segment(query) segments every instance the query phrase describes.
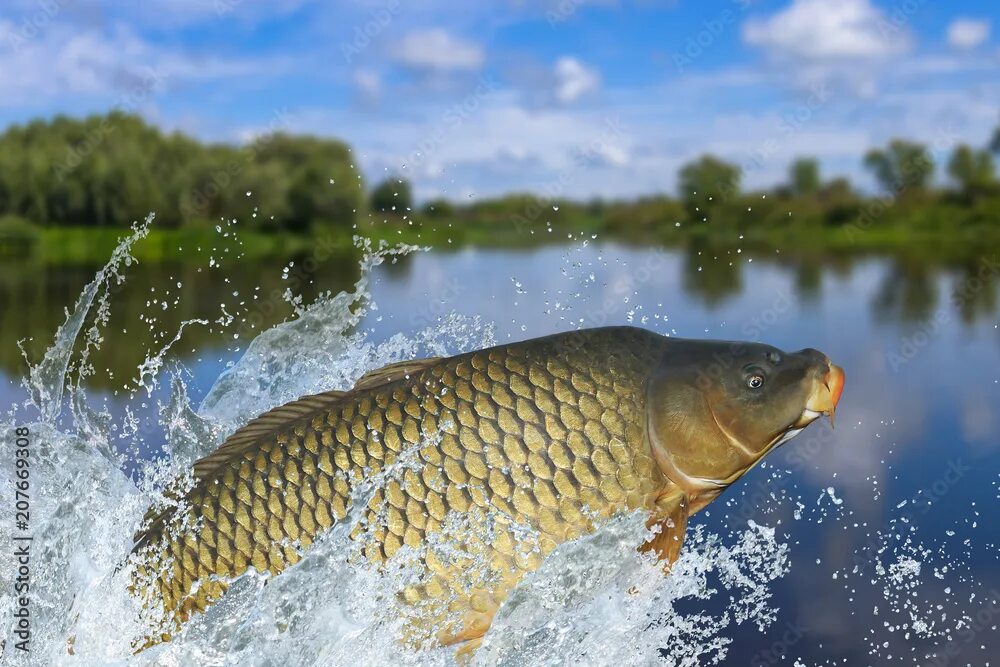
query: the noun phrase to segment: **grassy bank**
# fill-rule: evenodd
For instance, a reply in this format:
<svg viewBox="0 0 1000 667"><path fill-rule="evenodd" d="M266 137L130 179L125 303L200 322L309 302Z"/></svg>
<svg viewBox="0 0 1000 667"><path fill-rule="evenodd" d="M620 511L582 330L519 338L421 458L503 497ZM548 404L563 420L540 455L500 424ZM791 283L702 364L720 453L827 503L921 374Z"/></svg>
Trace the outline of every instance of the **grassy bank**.
<svg viewBox="0 0 1000 667"><path fill-rule="evenodd" d="M291 255L308 249L312 242L310 236L293 234L268 234L251 231L240 231L237 237L224 237L213 229L158 229L154 227L147 236L135 245L133 254L142 261L152 262L206 259L224 254L241 254L247 259L255 259ZM41 231L37 240L28 251L33 258L45 264L61 265L92 264L107 261L115 247L126 234L122 229L67 227L63 228L46 228ZM347 238L345 246L351 243Z"/></svg>
<svg viewBox="0 0 1000 667"><path fill-rule="evenodd" d="M331 252L350 248L355 233L376 240L416 243L442 249L463 246L524 248L598 234L602 240L700 249L706 245L804 254L915 253L942 260L1000 247L1000 187L994 158L1000 155L1000 130L983 146L958 145L943 164L921 143L899 138L865 153L861 161L879 185L878 193L861 192L845 177L823 178L818 160L802 156L789 165L788 180L767 190L745 191L742 167L707 153L683 165L677 175L676 197L668 194L666 182L658 193L630 199L564 199L517 191L491 198L435 199L417 204L409 182L390 172L380 184L366 185L344 141L279 133L263 136L246 145L207 144L178 133L167 134L137 116L115 112L81 119L59 117L8 127L0 140L0 258L22 257L40 265L96 264L105 261L137 215L156 211L154 230L134 249L140 260L166 262L237 253L248 259L292 257L321 245ZM217 220L239 219L237 239L216 231ZM66 162L67 146L79 157L79 164ZM115 141L87 141L114 131Z"/></svg>
<svg viewBox="0 0 1000 667"><path fill-rule="evenodd" d="M791 251L823 251L841 253L891 253L928 249L943 253L974 250L1000 246L1000 220L996 226L952 229L915 229L899 226L865 228L856 226L834 227L796 227L729 230L710 229L707 224L684 233L669 236L672 240L679 241L684 238L702 240L712 243L740 244L750 246L764 246Z"/></svg>
<svg viewBox="0 0 1000 667"><path fill-rule="evenodd" d="M841 254L919 254L943 258L964 256L991 248L1000 248L1000 225L952 229L911 229L899 226L870 228L852 227L792 226L777 228L743 228L700 223L656 229L626 230L608 229L598 217L582 216L567 224L531 230L511 225L499 226L473 224L457 219L410 224L394 222L364 225L348 230L338 227L302 234L240 230L225 237L214 229L151 229L147 237L135 245L133 255L144 262L169 262L240 256L246 260L286 257L308 252L320 245L329 252L351 249L355 233L371 239L431 246L441 250L460 247L525 248L565 242L570 238L581 240L596 234L600 240L655 246L680 247L693 243L724 247L741 247L760 250L774 248L790 254L819 252ZM122 229L69 227L65 228L43 228L31 243L1 247L0 257L28 257L44 265L92 265L105 262L126 232Z"/></svg>

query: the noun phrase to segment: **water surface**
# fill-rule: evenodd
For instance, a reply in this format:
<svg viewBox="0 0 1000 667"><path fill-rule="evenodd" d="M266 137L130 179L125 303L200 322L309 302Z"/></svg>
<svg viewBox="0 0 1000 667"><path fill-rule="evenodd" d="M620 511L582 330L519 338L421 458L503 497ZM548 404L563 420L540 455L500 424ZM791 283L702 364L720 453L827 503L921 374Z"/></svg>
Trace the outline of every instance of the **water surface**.
<svg viewBox="0 0 1000 667"><path fill-rule="evenodd" d="M737 248L669 250L572 239L564 245L514 250L467 249L418 252L374 268L370 290L377 309L365 313L357 326L374 343L436 327L454 313L479 317L501 343L584 326L630 324L681 337L760 340L786 349L818 348L846 370L847 383L833 432L825 422L814 425L750 473L692 523L723 535L755 524L775 528L778 541L788 545L789 571L768 586L776 619L762 630L752 624L731 625L728 664L980 664L1000 660L996 623L1000 620L1000 529L994 519L1000 498L1000 319L997 312L998 258L986 256L956 267L888 257L784 257L780 252ZM93 360L99 371L87 380L89 400L122 417L138 363L170 341L151 332L175 332L182 321L201 317L205 324L191 324L166 356L168 370L183 378L195 406L258 332L292 315L293 307L281 296L287 286L307 304L323 292L344 290L358 278L357 256L349 254L316 261L308 255L262 263L222 262L218 265L140 265L130 268L128 281L112 298L109 331L118 334ZM37 359L96 267L49 269L7 265L0 272L0 406L23 398L13 379L24 372L16 341L26 337L29 357ZM142 456L158 456L158 406L168 399L168 382L163 382L133 411L144 426ZM694 614L705 604L716 614L727 614L726 600L678 600L677 605Z"/></svg>

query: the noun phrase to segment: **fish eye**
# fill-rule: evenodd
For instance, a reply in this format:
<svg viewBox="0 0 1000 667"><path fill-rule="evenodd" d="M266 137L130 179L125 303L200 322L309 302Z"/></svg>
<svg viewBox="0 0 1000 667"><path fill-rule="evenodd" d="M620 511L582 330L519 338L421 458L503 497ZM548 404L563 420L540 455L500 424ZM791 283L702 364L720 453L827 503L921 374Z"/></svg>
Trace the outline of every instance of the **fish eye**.
<svg viewBox="0 0 1000 667"><path fill-rule="evenodd" d="M763 385L765 380L764 376L758 373L754 373L749 376L746 381L749 388L754 389L758 389Z"/></svg>

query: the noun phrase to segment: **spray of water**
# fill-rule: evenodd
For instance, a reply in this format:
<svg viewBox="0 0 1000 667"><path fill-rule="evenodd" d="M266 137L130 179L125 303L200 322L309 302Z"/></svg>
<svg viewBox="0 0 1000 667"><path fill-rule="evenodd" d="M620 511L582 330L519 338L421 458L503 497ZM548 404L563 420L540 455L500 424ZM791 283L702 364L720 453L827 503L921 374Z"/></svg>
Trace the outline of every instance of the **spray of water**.
<svg viewBox="0 0 1000 667"><path fill-rule="evenodd" d="M251 571L233 580L222 600L191 620L172 640L135 655L133 642L151 631L151 610L130 594L122 566L147 507L170 502L163 491L230 432L258 414L302 395L351 386L363 372L402 359L454 353L493 344L493 329L473 317L450 315L414 334L373 342L356 326L375 306L368 288L374 268L418 248L377 246L361 241L361 274L352 291L322 295L310 304L289 293L295 316L261 333L248 345L240 360L222 373L199 406L192 405L182 369L161 375L186 326L206 326L204 319L183 323L178 331L162 332L166 344L150 353L136 371L124 418L90 406L83 380L97 371L89 364L90 352L105 344L128 345L128 340L110 340L106 328L114 294L126 279L133 244L145 236L152 218L134 228L78 299L42 360L30 365L23 383L26 399L3 418L0 433L28 425L32 434L32 529L35 535L32 580L33 631L30 664L297 665L446 665L455 662L452 649L408 646L402 641L413 609L400 604L398 592L419 578L419 554L406 549L379 571L359 557L359 544L349 537L371 495L406 466L406 457L357 487L349 515L304 552L302 560L275 578ZM506 600L475 659L479 665L650 664L697 665L718 663L726 659L733 625L753 624L764 630L779 614L770 602L770 586L790 569L788 549L773 529L751 521L721 537L697 526L690 530L684 553L669 576L635 547L649 538L641 515L621 515L604 522L593 534L559 547ZM4 586L0 606L7 655L12 653L12 587ZM144 424L137 415L158 386L170 389L153 424ZM893 577L904 583L920 573L911 563L899 561L883 572L889 590ZM149 447L119 445L155 433L166 437L159 456L149 456ZM445 558L460 545L448 544L448 531L428 546ZM0 549L0 572L16 571L11 550ZM223 304L219 335L236 320ZM14 520L4 504L0 530L8 531ZM5 489L13 483L11 468L3 467L0 480ZM913 623L913 630L932 633L935 629Z"/></svg>

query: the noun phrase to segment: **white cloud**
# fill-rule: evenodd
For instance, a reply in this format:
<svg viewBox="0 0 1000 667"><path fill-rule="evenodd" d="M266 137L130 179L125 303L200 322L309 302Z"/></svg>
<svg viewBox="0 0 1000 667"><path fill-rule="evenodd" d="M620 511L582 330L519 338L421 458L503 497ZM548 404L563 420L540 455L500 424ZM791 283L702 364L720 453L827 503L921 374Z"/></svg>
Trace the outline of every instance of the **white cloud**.
<svg viewBox="0 0 1000 667"><path fill-rule="evenodd" d="M393 57L402 64L415 69L437 71L477 70L482 66L484 59L483 50L479 45L455 36L440 28L422 30L415 30L404 35L392 53Z"/></svg>
<svg viewBox="0 0 1000 667"><path fill-rule="evenodd" d="M790 5L769 17L748 19L743 26L743 39L748 45L760 48L785 83L800 89L813 89L819 85L828 86L860 97L871 98L877 94L879 75L890 63L895 66L911 49L912 39L904 21L888 17L868 0L794 0Z"/></svg>
<svg viewBox="0 0 1000 667"><path fill-rule="evenodd" d="M910 53L906 28L888 29L892 24L867 0L824 1L788 0L777 10L744 25L744 40L765 55L766 64L751 61L640 85L618 83L580 57L490 53L490 64L507 65L499 82L482 78L483 95L469 90L485 62L484 46L460 37L476 34L466 14L456 19L395 16L378 46L372 46L362 67L338 66L324 79L306 85L330 85L337 99L312 111L259 78L314 65L330 47L330 41L300 39L302 50L277 59L231 51L183 49L181 41L158 39L120 21L87 27L53 22L15 48L4 38L17 24L0 25L0 110L37 106L59 110L96 109L120 102L150 68L162 76L162 88L178 93L163 126L181 126L203 138L231 140L242 136L227 117L211 115L213 101L245 82L273 91L274 104L290 104L288 131L338 134L353 146L366 173L377 179L387 168L408 174L421 197L443 192L455 198L467 190L479 196L515 191L558 192L572 197L625 196L674 190L675 171L685 162L708 150L744 166L746 187L768 187L785 180L789 160L805 152L820 158L827 176L844 174L863 184L868 177L859 160L865 149L899 134L933 144L941 134L981 145L996 124L992 51ZM831 94L813 105L808 86L804 95L788 96L787 84L817 83ZM838 94L832 79L871 93L867 99ZM160 98L157 94L136 108L147 114ZM352 0L365 19L369 0ZM398 77L400 64L419 74L415 77ZM352 34L357 21L345 21L340 32ZM394 103L373 106L391 93ZM437 85L433 95L426 94L428 82ZM343 103L345 88L355 103ZM211 97L208 104L199 104L202 93ZM411 25L440 27L413 31ZM190 85L215 80L219 86Z"/></svg>
<svg viewBox="0 0 1000 667"><path fill-rule="evenodd" d="M637 89L606 88L595 103L577 107L530 104L518 89L499 87L456 106L454 98L414 95L401 105L384 105L377 116L344 110L320 109L297 120L293 130L326 134L334 127L351 127L345 138L354 146L365 173L377 180L387 170L404 173L413 182L419 198L443 195L457 200L471 192L480 197L527 191L586 199L593 196L629 197L657 192L674 192L677 169L706 151L742 165L746 189L769 188L786 181L790 160L807 153L820 159L825 177L846 176L864 189L872 181L861 160L866 149L884 144L895 135L925 142L943 162L956 141L981 145L996 126L996 110L991 97L978 98L977 88L957 83L949 71L917 75L921 88L910 87L910 75L891 82L873 99L834 95L820 107L808 107L796 97L763 109L746 95L742 76L722 77L715 83L680 81ZM969 76L990 82L989 70L968 70ZM759 85L772 91L778 83L764 81Z"/></svg>
<svg viewBox="0 0 1000 667"><path fill-rule="evenodd" d="M981 45L988 39L990 31L989 21L961 18L955 20L948 26L947 35L948 43L953 47L961 49L971 49Z"/></svg>
<svg viewBox="0 0 1000 667"><path fill-rule="evenodd" d="M131 35L121 34L109 38L96 32L70 32L55 26L47 26L45 30L27 37L21 27L8 24L0 27L6 38L0 41L0 83L7 104L54 97L60 94L93 95L113 92L121 81L128 79L127 73L141 69L137 58L143 50L143 44ZM122 67L123 62L135 64L127 70Z"/></svg>
<svg viewBox="0 0 1000 667"><path fill-rule="evenodd" d="M80 11L98 13L114 20L123 20L132 25L181 27L204 26L237 22L242 24L255 25L284 18L298 11L309 4L310 0L284 0L280 3L267 0L145 0L141 2L116 2L88 3L96 6L92 9L81 3ZM66 5L75 4L63 0L52 4ZM38 0L30 0L31 4L39 5Z"/></svg>
<svg viewBox="0 0 1000 667"><path fill-rule="evenodd" d="M427 97L406 106L406 112L382 119L379 123L357 123L357 116L317 109L298 130L322 133L332 126L353 126L350 140L367 175L376 175L391 171L404 173L414 184L419 198L443 194L458 199L467 188L478 196L497 195L512 191L550 192L568 196L611 196L628 187L637 187L632 177L635 146L632 128L606 109L602 111L572 111L559 107L528 108L520 105L520 95L514 90L497 90L456 112L457 105Z"/></svg>
<svg viewBox="0 0 1000 667"><path fill-rule="evenodd" d="M566 103L571 103L588 94L597 90L600 84L600 78L596 70L589 68L575 58L569 57L562 57L556 63L555 68L556 86L555 95L559 102Z"/></svg>
<svg viewBox="0 0 1000 667"><path fill-rule="evenodd" d="M804 59L817 62L882 58L899 54L907 50L909 43L908 37L867 0L794 0L790 6L766 19L750 19L744 24L743 35L746 43L762 48L777 61Z"/></svg>
<svg viewBox="0 0 1000 667"><path fill-rule="evenodd" d="M374 103L378 101L382 92L382 81L380 76L376 71L362 69L354 72L353 81L355 87L362 101L366 103Z"/></svg>
<svg viewBox="0 0 1000 667"><path fill-rule="evenodd" d="M967 442L996 444L993 436L998 432L997 416L987 401L977 395L971 395L966 398L962 405L961 423L963 435Z"/></svg>
<svg viewBox="0 0 1000 667"><path fill-rule="evenodd" d="M44 25L35 32L26 34L20 25L0 21L0 90L4 91L0 106L86 96L135 110L139 100L146 102L159 90L186 83L245 77L259 77L263 74L278 71L285 66L284 60L263 62L251 59L229 59L168 50L152 45L125 28L107 32L95 29L85 30L53 23Z"/></svg>

